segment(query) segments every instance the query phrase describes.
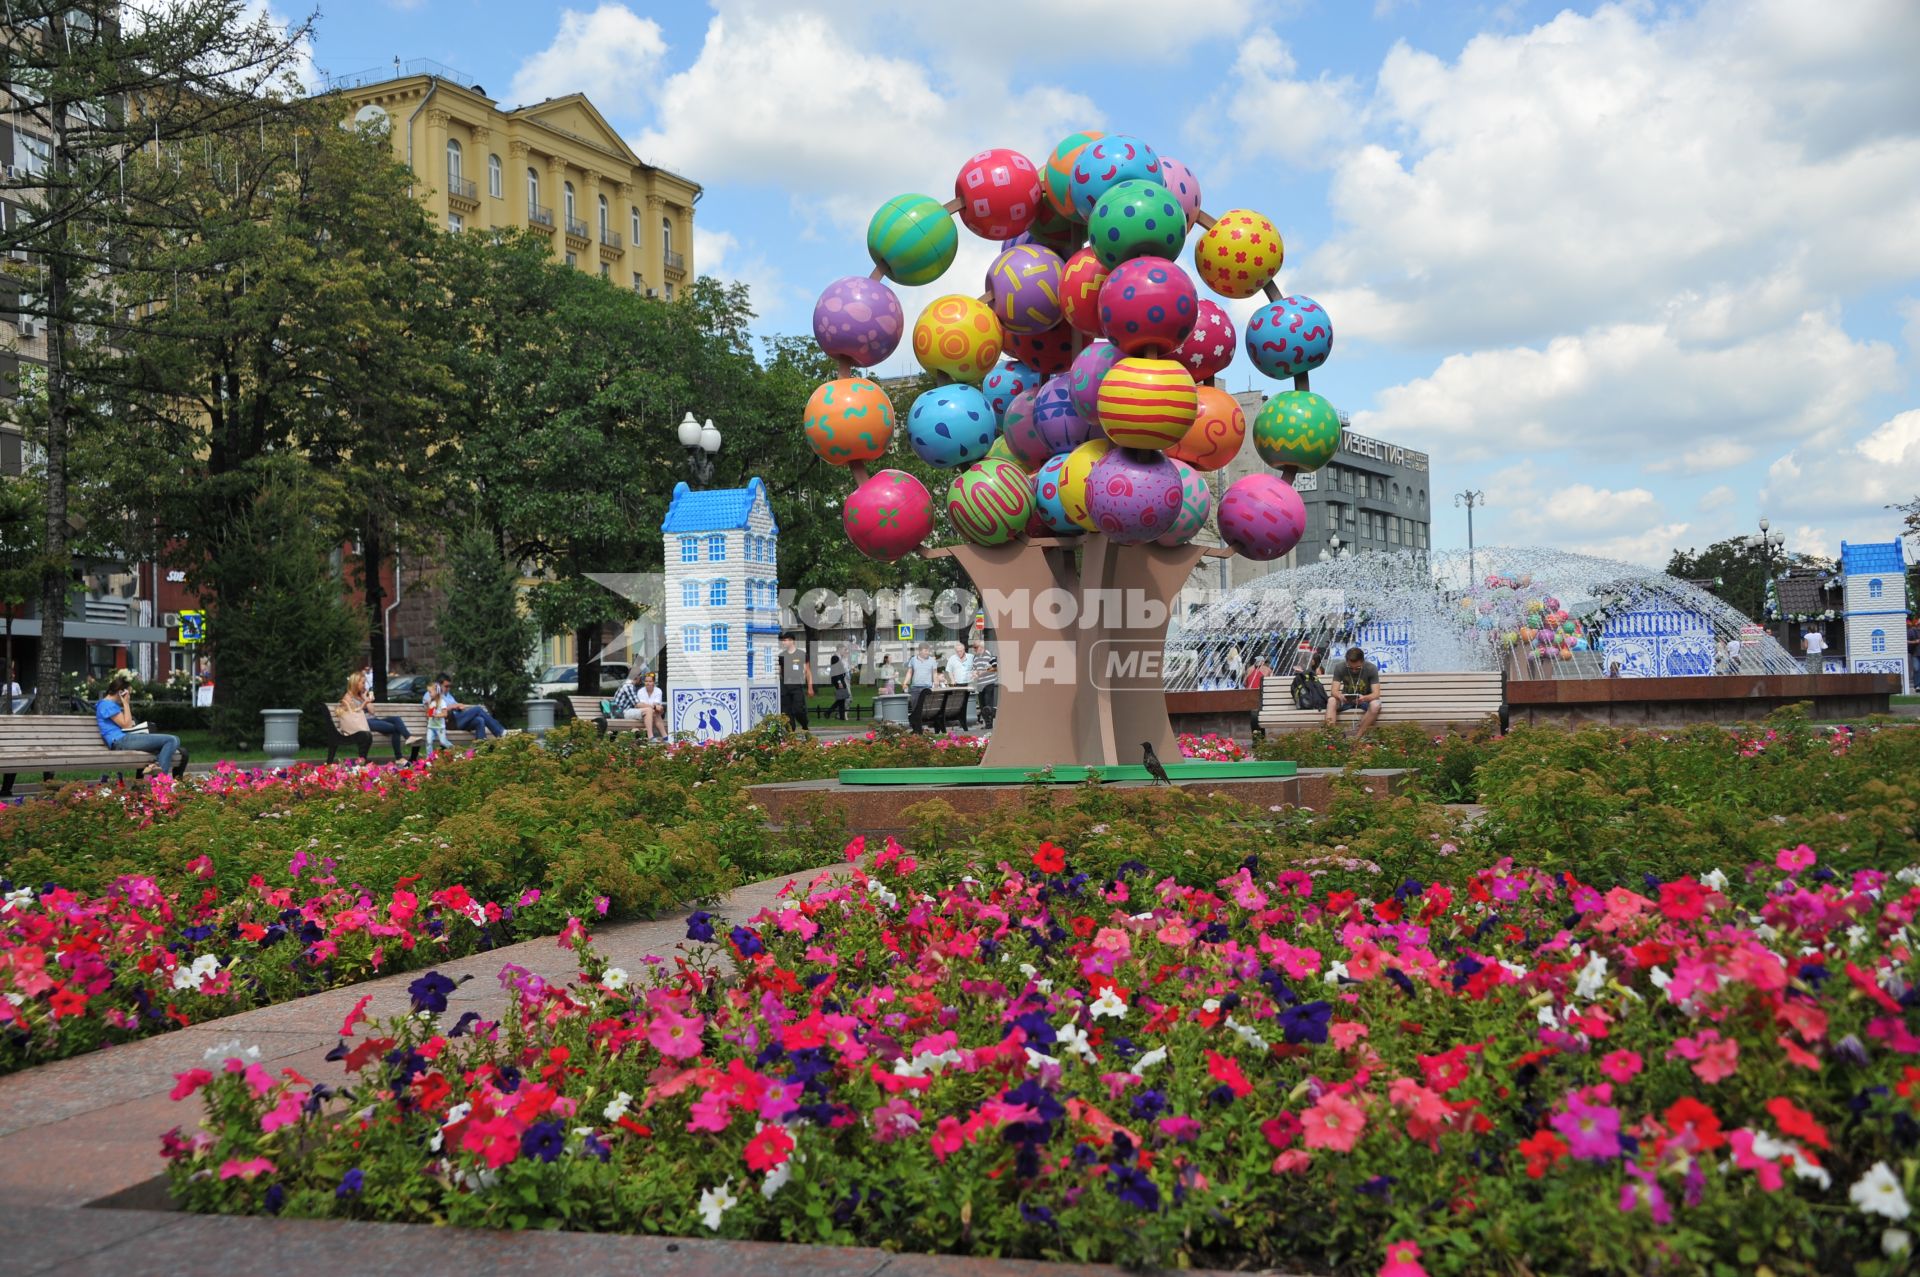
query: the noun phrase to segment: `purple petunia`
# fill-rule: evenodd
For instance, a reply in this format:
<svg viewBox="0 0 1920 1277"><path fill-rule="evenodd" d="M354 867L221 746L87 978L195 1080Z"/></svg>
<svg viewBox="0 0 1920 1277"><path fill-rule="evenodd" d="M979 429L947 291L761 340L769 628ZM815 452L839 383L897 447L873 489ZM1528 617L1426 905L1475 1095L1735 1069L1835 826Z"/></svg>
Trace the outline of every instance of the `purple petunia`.
<svg viewBox="0 0 1920 1277"><path fill-rule="evenodd" d="M444 1013L448 1007L447 997L457 987L454 981L436 971L430 971L410 982L409 987L412 1010L418 1012Z"/></svg>
<svg viewBox="0 0 1920 1277"><path fill-rule="evenodd" d="M692 941L710 944L714 939L713 915L705 911L696 910L687 917L687 938Z"/></svg>

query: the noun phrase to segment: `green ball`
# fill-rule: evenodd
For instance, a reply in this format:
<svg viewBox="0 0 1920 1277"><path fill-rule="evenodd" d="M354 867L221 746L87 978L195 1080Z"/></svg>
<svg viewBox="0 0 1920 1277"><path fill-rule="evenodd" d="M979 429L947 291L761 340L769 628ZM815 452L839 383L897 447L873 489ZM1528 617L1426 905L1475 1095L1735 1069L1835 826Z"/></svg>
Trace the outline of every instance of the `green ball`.
<svg viewBox="0 0 1920 1277"><path fill-rule="evenodd" d="M1292 390L1273 395L1263 406L1254 421L1253 434L1256 450L1266 464L1275 468L1295 467L1302 471L1315 471L1331 460L1341 442L1341 426L1337 412L1328 400L1315 392Z"/></svg>
<svg viewBox="0 0 1920 1277"><path fill-rule="evenodd" d="M1088 240L1100 263L1110 269L1131 258L1150 255L1173 260L1180 256L1188 228L1185 212L1172 192L1158 182L1135 179L1117 183L1098 199L1088 223Z"/></svg>
<svg viewBox="0 0 1920 1277"><path fill-rule="evenodd" d="M941 202L925 195L909 194L891 198L877 211L869 225L867 243L871 258L892 281L907 286L925 285L939 278L955 259L959 241L957 227Z"/></svg>

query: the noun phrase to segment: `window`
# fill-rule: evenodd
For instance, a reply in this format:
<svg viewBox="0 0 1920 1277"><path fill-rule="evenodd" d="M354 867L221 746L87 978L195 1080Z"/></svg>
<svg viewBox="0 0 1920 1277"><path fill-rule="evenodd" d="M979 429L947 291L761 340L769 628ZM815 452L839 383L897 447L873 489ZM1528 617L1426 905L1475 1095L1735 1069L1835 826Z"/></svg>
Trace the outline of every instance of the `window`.
<svg viewBox="0 0 1920 1277"><path fill-rule="evenodd" d="M682 652L697 652L701 650L701 631L699 626L690 625L683 627L682 638Z"/></svg>
<svg viewBox="0 0 1920 1277"><path fill-rule="evenodd" d="M599 271L600 277L605 280L610 280L610 264L603 262L600 266Z"/></svg>
<svg viewBox="0 0 1920 1277"><path fill-rule="evenodd" d="M540 207L541 192L539 175L536 170L530 167L527 171L527 188L530 213Z"/></svg>
<svg viewBox="0 0 1920 1277"><path fill-rule="evenodd" d="M28 133L15 133L16 140L19 144L15 149L16 165L27 175L43 174L50 167L52 155L50 142Z"/></svg>
<svg viewBox="0 0 1920 1277"><path fill-rule="evenodd" d="M1884 592L1882 579L1874 578L1868 582L1868 595L1870 599L1878 600L1882 598Z"/></svg>
<svg viewBox="0 0 1920 1277"><path fill-rule="evenodd" d="M711 651L720 652L729 651L729 627L724 624L716 624L710 628Z"/></svg>
<svg viewBox="0 0 1920 1277"><path fill-rule="evenodd" d="M668 282L665 286L665 299L671 301L674 296L674 285Z"/></svg>
<svg viewBox="0 0 1920 1277"><path fill-rule="evenodd" d="M1875 628L1870 634L1870 643L1871 653L1882 654L1886 652L1886 633L1884 629Z"/></svg>
<svg viewBox="0 0 1920 1277"><path fill-rule="evenodd" d="M699 581L695 580L683 580L682 585L682 600L683 606L691 608L699 606L701 594Z"/></svg>
<svg viewBox="0 0 1920 1277"><path fill-rule="evenodd" d="M450 213L448 216L448 231L458 233L464 229L464 220L462 215Z"/></svg>
<svg viewBox="0 0 1920 1277"><path fill-rule="evenodd" d="M577 254L569 250L565 255L565 263L568 267L573 268L577 267L578 263Z"/></svg>
<svg viewBox="0 0 1920 1277"><path fill-rule="evenodd" d="M1400 488L1396 481L1391 485L1390 492L1390 498L1393 503L1398 504L1400 500Z"/></svg>
<svg viewBox="0 0 1920 1277"><path fill-rule="evenodd" d="M672 239L673 235L673 229L670 219L662 218L662 238L663 260L670 260L673 249Z"/></svg>
<svg viewBox="0 0 1920 1277"><path fill-rule="evenodd" d="M637 207L630 207L630 238L636 250L640 246L641 234L640 214Z"/></svg>
<svg viewBox="0 0 1920 1277"><path fill-rule="evenodd" d="M1396 517L1388 517L1387 522L1387 539L1390 544L1398 546L1401 542L1401 531L1400 520Z"/></svg>
<svg viewBox="0 0 1920 1277"><path fill-rule="evenodd" d="M503 170L501 161L498 154L488 156L488 177L489 193L492 198L503 198Z"/></svg>
<svg viewBox="0 0 1920 1277"><path fill-rule="evenodd" d="M699 559L698 537L688 536L681 536L680 541L680 562L685 563L697 563Z"/></svg>
<svg viewBox="0 0 1920 1277"><path fill-rule="evenodd" d="M449 139L447 146L447 172L450 188L457 188L462 178L463 157L461 143L456 139Z"/></svg>
<svg viewBox="0 0 1920 1277"><path fill-rule="evenodd" d="M712 562L722 562L726 560L726 539L724 535L716 533L708 536L707 541L707 561Z"/></svg>
<svg viewBox="0 0 1920 1277"><path fill-rule="evenodd" d="M719 607L726 606L728 601L728 582L724 579L715 579L710 583L709 598L710 606Z"/></svg>
<svg viewBox="0 0 1920 1277"><path fill-rule="evenodd" d="M599 232L601 241L610 243L610 215L609 204L605 196L601 194L598 199Z"/></svg>
<svg viewBox="0 0 1920 1277"><path fill-rule="evenodd" d="M570 223L576 219L576 198L574 186L571 181L563 182L563 193L564 213Z"/></svg>
<svg viewBox="0 0 1920 1277"><path fill-rule="evenodd" d="M639 293L644 292L644 283L643 278L640 273L634 272L632 278L632 288L634 292Z"/></svg>

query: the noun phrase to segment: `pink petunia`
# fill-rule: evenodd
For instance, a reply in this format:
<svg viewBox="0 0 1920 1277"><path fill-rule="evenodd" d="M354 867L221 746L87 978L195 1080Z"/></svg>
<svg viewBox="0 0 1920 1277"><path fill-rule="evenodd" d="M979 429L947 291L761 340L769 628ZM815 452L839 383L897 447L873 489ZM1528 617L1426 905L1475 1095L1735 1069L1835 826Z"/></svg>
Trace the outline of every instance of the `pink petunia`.
<svg viewBox="0 0 1920 1277"><path fill-rule="evenodd" d="M222 1181L234 1178L240 1178L251 1180L262 1174L271 1174L276 1168L275 1163L263 1156L244 1161L229 1159L223 1163L218 1176Z"/></svg>
<svg viewBox="0 0 1920 1277"><path fill-rule="evenodd" d="M1587 1103L1576 1094L1569 1093L1565 1110L1554 1114L1548 1123L1568 1141L1568 1151L1573 1157L1586 1160L1603 1161L1615 1159L1620 1153L1620 1112L1611 1106Z"/></svg>
<svg viewBox="0 0 1920 1277"><path fill-rule="evenodd" d="M1817 862L1817 856L1809 846L1803 843L1793 848L1780 850L1777 854L1775 863L1778 868L1789 873L1798 872L1812 867Z"/></svg>
<svg viewBox="0 0 1920 1277"><path fill-rule="evenodd" d="M1410 1241L1389 1243L1386 1249L1386 1259L1379 1271L1378 1277L1427 1277L1427 1272L1419 1261L1422 1252L1418 1245Z"/></svg>
<svg viewBox="0 0 1920 1277"><path fill-rule="evenodd" d="M1638 1053L1628 1050L1617 1050L1610 1053L1600 1061L1600 1069L1615 1083L1625 1084L1642 1071L1644 1060Z"/></svg>
<svg viewBox="0 0 1920 1277"><path fill-rule="evenodd" d="M1367 1124L1363 1109L1343 1095L1327 1094L1302 1115L1305 1145L1309 1148L1326 1148L1341 1152L1350 1152Z"/></svg>
<svg viewBox="0 0 1920 1277"><path fill-rule="evenodd" d="M1717 1030L1705 1029L1695 1036L1678 1038L1667 1053L1666 1059L1683 1058L1692 1062L1693 1072L1706 1083L1716 1084L1737 1071L1738 1055L1738 1044L1736 1040L1723 1038Z"/></svg>
<svg viewBox="0 0 1920 1277"><path fill-rule="evenodd" d="M193 1068L175 1075L176 1083L169 1093L169 1099L176 1101L184 1100L212 1081L213 1074L204 1068Z"/></svg>
<svg viewBox="0 0 1920 1277"><path fill-rule="evenodd" d="M699 1055L703 1049L702 1033L704 1028L704 1018L700 1016L683 1016L670 1008L662 1007L647 1027L648 1041L664 1056L674 1059L689 1059Z"/></svg>

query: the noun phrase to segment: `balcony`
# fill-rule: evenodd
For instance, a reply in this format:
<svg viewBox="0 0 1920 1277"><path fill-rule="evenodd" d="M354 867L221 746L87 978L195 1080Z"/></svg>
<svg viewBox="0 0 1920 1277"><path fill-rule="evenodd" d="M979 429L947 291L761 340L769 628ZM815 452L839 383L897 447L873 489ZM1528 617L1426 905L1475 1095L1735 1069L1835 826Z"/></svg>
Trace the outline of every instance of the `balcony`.
<svg viewBox="0 0 1920 1277"><path fill-rule="evenodd" d="M566 232L569 236L582 239L588 238L589 229L587 223L568 215L565 219L565 226Z"/></svg>
<svg viewBox="0 0 1920 1277"><path fill-rule="evenodd" d="M603 247L618 252L622 251L623 244L621 236L617 233L603 228L600 233L600 242Z"/></svg>
<svg viewBox="0 0 1920 1277"><path fill-rule="evenodd" d="M685 274L685 259L683 254L668 249L663 254L664 265L667 271L681 275Z"/></svg>
<svg viewBox="0 0 1920 1277"><path fill-rule="evenodd" d="M530 225L551 231L555 227L554 212L551 208L530 203L528 213L528 220Z"/></svg>
<svg viewBox="0 0 1920 1277"><path fill-rule="evenodd" d="M447 191L450 206L457 210L463 207L468 211L478 211L479 203L477 188L475 182L450 174L447 181Z"/></svg>

